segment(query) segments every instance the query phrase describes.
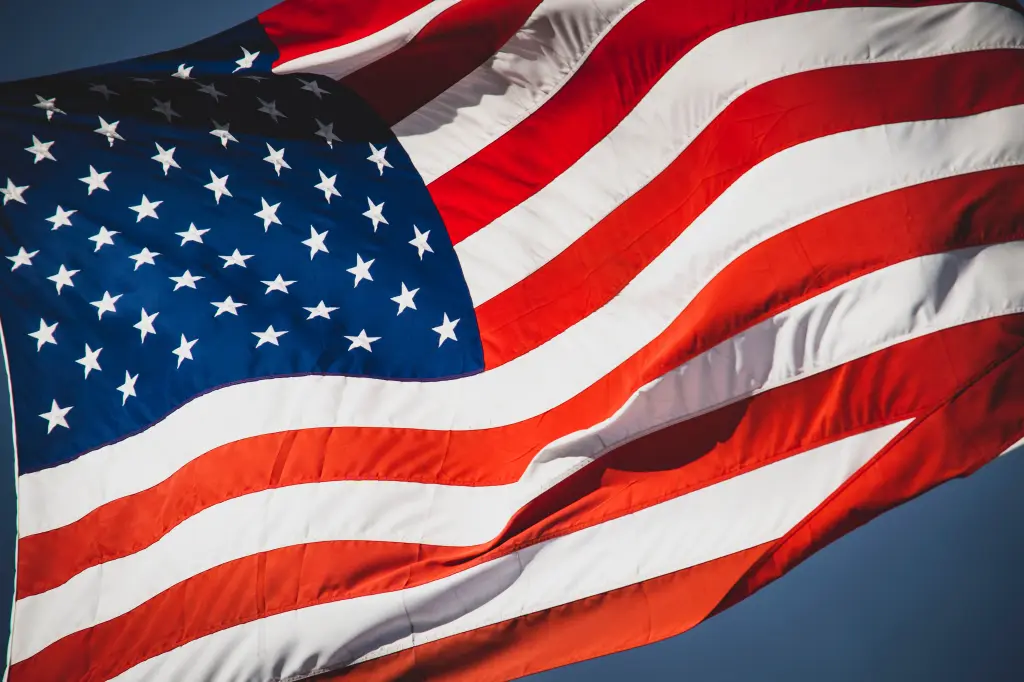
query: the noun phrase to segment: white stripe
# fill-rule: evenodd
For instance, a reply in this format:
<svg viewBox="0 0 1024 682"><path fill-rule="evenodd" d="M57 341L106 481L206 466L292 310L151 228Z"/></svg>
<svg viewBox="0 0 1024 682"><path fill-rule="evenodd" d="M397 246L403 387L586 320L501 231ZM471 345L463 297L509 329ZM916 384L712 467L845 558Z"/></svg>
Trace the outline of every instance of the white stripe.
<svg viewBox="0 0 1024 682"><path fill-rule="evenodd" d="M593 226L664 170L697 135L736 98L757 85L791 74L844 65L897 61L971 50L1024 46L1024 16L1007 8L987 3L970 3L909 9L855 8L807 12L739 26L708 38L670 69L621 123L558 178L486 227L455 246L476 307L530 275L585 234Z"/></svg>
<svg viewBox="0 0 1024 682"><path fill-rule="evenodd" d="M398 482L348 481L308 484L264 491L229 500L190 517L153 545L134 554L87 569L56 589L16 601L17 623L13 651L14 661L23 660L65 635L121 615L181 581L215 566L263 551L305 543L340 540L368 540L462 546L478 545L496 538L519 508L564 478L614 448L641 435L745 397L824 371L886 347L960 324L1024 310L1024 241L914 258L858 278L800 304L733 337L642 389L612 418L595 427L559 440L542 451L516 484L491 487L465 487Z"/></svg>
<svg viewBox="0 0 1024 682"><path fill-rule="evenodd" d="M1024 162L1024 105L958 119L894 124L828 136L789 149L765 161L741 178L608 304L541 347L496 369L457 380L421 383L334 376L316 376L270 379L226 387L197 398L144 432L54 468L20 476L20 532L22 537L66 525L109 501L147 489L210 449L248 437L293 429L339 426L370 426L452 430L480 429L517 423L558 406L604 376L659 335L704 286L731 261L759 243L809 219L871 196L943 177Z"/></svg>
<svg viewBox="0 0 1024 682"><path fill-rule="evenodd" d="M643 0L544 0L536 8L524 25L493 57L436 98L392 128L427 184L478 152L542 106L568 81L608 31Z"/></svg>
<svg viewBox="0 0 1024 682"><path fill-rule="evenodd" d="M448 577L416 587L300 609L223 630L146 661L115 678L118 682L141 681L154 682L202 679L211 682L246 679L294 679L376 657L678 571L779 538L815 508L909 423L902 421L795 456L636 513L530 547Z"/></svg>
<svg viewBox="0 0 1024 682"><path fill-rule="evenodd" d="M461 0L433 0L433 1L385 28L365 37L346 44L302 56L276 66L273 71L280 74L301 73L315 73L335 79L340 79L371 63L397 51L407 44L431 21L448 9L457 4Z"/></svg>
<svg viewBox="0 0 1024 682"><path fill-rule="evenodd" d="M1023 453L1024 451L1024 437L1013 445L1012 445L999 455L1000 457L1011 453L1012 452L1017 451L1019 447Z"/></svg>

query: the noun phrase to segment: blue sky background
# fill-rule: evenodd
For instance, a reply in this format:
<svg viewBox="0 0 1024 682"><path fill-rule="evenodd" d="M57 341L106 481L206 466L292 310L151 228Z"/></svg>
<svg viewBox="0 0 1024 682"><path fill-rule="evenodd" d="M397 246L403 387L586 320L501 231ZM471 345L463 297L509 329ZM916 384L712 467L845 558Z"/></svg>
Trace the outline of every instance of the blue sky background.
<svg viewBox="0 0 1024 682"><path fill-rule="evenodd" d="M880 518L823 550L792 572L744 602L683 635L653 645L533 676L531 682L608 681L630 677L655 682L683 679L704 682L746 680L911 682L996 682L1024 680L1024 579L1024 449L998 460L969 479L952 482ZM180 0L170 3L147 0L0 0L0 82L103 63L184 45L245 20L274 3L270 0ZM0 407L0 613L8 613L12 590L15 504L9 414ZM0 372L0 406L8 404L6 377ZM6 640L7 619L0 616L0 648Z"/></svg>

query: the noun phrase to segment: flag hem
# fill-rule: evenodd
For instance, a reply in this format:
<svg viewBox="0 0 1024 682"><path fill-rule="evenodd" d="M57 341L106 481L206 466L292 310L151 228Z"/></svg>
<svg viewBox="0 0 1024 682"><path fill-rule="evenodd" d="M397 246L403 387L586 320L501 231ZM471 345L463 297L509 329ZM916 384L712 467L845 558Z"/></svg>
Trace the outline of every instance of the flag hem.
<svg viewBox="0 0 1024 682"><path fill-rule="evenodd" d="M13 385L11 381L10 368L2 322L0 320L0 354L2 358L7 381L8 397L11 421L12 461L15 509L14 510L14 543L12 581L12 595L9 619L9 630L3 664L2 682L7 682L11 665L13 642L17 580L19 540L19 505L18 484L19 478L16 427L14 411Z"/></svg>

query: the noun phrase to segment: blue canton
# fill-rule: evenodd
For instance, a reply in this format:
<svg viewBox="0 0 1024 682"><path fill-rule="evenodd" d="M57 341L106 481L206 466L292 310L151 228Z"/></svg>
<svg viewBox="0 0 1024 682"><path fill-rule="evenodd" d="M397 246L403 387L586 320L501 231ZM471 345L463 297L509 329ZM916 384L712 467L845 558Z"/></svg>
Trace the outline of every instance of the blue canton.
<svg viewBox="0 0 1024 682"><path fill-rule="evenodd" d="M23 473L48 468L148 427L194 397L226 384L287 375L330 374L433 381L473 373L483 368L483 353L470 296L451 242L419 174L389 129L361 99L331 80L312 76L277 76L269 71L277 53L254 21L187 49L104 67L0 86L0 315L14 399L19 465Z"/></svg>

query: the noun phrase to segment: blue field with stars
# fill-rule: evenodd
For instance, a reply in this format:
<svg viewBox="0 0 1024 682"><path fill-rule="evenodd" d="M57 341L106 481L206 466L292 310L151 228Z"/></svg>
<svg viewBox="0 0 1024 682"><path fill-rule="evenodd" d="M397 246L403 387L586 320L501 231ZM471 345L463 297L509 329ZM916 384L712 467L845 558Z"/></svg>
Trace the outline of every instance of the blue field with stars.
<svg viewBox="0 0 1024 682"><path fill-rule="evenodd" d="M472 304L454 249L423 182L391 131L361 99L329 79L271 74L275 50L254 21L186 49L113 65L0 86L0 254L8 265L0 268L0 314L14 397L19 465L23 474L53 466L148 427L190 399L224 385L271 377L320 373L432 381L482 371L482 350Z"/></svg>

